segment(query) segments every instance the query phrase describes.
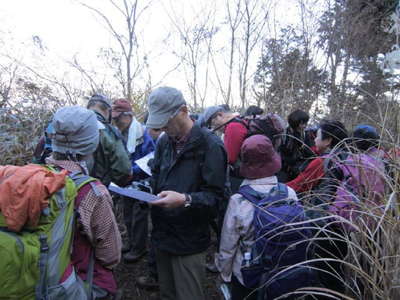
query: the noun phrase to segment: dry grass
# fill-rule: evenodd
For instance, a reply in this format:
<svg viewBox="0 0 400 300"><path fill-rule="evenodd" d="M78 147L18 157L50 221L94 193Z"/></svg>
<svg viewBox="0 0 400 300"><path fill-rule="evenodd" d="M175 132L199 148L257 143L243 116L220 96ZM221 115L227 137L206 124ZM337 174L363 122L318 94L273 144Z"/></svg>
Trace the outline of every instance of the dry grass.
<svg viewBox="0 0 400 300"><path fill-rule="evenodd" d="M76 104L65 101L59 101L58 99L48 100L45 99L34 102L30 100L22 100L11 107L7 106L0 109L0 165L4 165L8 164L15 165L22 165L32 161L33 152L39 139L44 133L44 131L54 112L59 108L66 105L72 105Z"/></svg>
<svg viewBox="0 0 400 300"><path fill-rule="evenodd" d="M386 158L387 173L381 174L385 178L386 189L383 203L376 203L372 201L370 195L364 195L365 198L358 197L359 202L354 205L352 209L354 218L350 220L334 215L327 210L326 202L317 204L315 199L328 199L326 195L310 192L302 198L306 210L313 211L312 218L302 223L304 227L311 228L314 234L312 238L308 240L315 249L315 254L307 261L299 264L305 264L309 265L320 274L329 274L343 284L343 290L331 289L329 284L324 286L324 282L283 295L277 299L284 299L289 296L299 299L307 296L307 299L360 299L367 300L390 299L396 300L400 298L400 210L398 197L400 190L400 166L397 157ZM336 255L337 251L331 247L324 249L330 253L324 256L319 256L317 248L333 241L338 245L344 245L347 250L346 256ZM291 266L281 270L264 285L268 286L274 278L297 266ZM337 268L321 267L321 262L339 265L342 272L337 272ZM288 224L286 229L282 228L282 232L289 231L291 226L300 224ZM343 227L347 230L337 230Z"/></svg>
<svg viewBox="0 0 400 300"><path fill-rule="evenodd" d="M16 165L22 165L28 162L32 159L33 151L39 138L44 133L44 127L51 114L47 112L36 110L33 111L29 109L24 110L21 113L11 109L1 109L0 114L0 151L1 155L0 160L1 165L11 164Z"/></svg>

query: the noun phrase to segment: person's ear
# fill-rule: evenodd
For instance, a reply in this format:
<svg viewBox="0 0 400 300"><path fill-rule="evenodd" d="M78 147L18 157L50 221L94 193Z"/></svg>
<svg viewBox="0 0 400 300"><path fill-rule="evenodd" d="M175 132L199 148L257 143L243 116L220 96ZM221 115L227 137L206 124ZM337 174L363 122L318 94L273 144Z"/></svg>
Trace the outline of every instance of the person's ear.
<svg viewBox="0 0 400 300"><path fill-rule="evenodd" d="M218 112L214 118L221 117L225 116L224 115L222 112Z"/></svg>
<svg viewBox="0 0 400 300"><path fill-rule="evenodd" d="M325 141L327 145L331 146L333 141L333 138L331 137L329 137L324 140Z"/></svg>
<svg viewBox="0 0 400 300"><path fill-rule="evenodd" d="M187 114L188 114L188 109L186 105L184 105L183 107L182 105L181 111Z"/></svg>

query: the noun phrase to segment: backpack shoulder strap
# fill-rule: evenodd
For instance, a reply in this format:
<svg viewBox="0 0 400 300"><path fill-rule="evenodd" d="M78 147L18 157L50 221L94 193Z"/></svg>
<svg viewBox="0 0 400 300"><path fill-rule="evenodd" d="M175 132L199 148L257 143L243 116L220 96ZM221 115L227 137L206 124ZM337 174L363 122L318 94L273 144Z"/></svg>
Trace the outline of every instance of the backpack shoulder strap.
<svg viewBox="0 0 400 300"><path fill-rule="evenodd" d="M278 182L276 186L274 186L264 198L261 204L265 204L272 201L273 202L279 201L281 200L288 199L288 190L287 185Z"/></svg>
<svg viewBox="0 0 400 300"><path fill-rule="evenodd" d="M103 123L103 124L109 133L113 134L114 136L114 138L123 140L122 134L121 133L117 128L112 125L108 123Z"/></svg>
<svg viewBox="0 0 400 300"><path fill-rule="evenodd" d="M288 189L287 185L282 183L279 183L271 189L267 194L258 192L256 191L248 185L241 186L238 192L240 194L245 198L254 204L261 205L265 204L271 201L272 200L277 200L288 199ZM289 202L291 202L290 200L289 198Z"/></svg>
<svg viewBox="0 0 400 300"><path fill-rule="evenodd" d="M236 117L234 118L227 122L230 122L228 123L234 122L242 124L246 129L249 129L249 121L250 123L252 119L246 122L242 117Z"/></svg>
<svg viewBox="0 0 400 300"><path fill-rule="evenodd" d="M98 180L97 179L88 175L86 175L80 172L74 172L69 175L69 177L74 181L77 191L85 185L89 183L95 194L98 196L100 195L100 192L94 182Z"/></svg>
<svg viewBox="0 0 400 300"><path fill-rule="evenodd" d="M288 188L286 184L279 182L278 182L277 186L274 187L271 191L273 190L278 192L277 193L281 196L284 197L286 197L287 199L288 195Z"/></svg>
<svg viewBox="0 0 400 300"><path fill-rule="evenodd" d="M323 160L323 168L324 174L328 174L331 166L335 161L334 157L328 154L326 154L322 156Z"/></svg>
<svg viewBox="0 0 400 300"><path fill-rule="evenodd" d="M238 193L244 197L247 200L254 204L256 204L260 201L259 200L263 198L263 195L260 193L256 191L248 185L244 185L240 187Z"/></svg>
<svg viewBox="0 0 400 300"><path fill-rule="evenodd" d="M216 132L217 131L221 128L231 123L241 123L248 131L249 129L249 124L245 121L244 121L242 117L235 117L217 127L212 130L212 132Z"/></svg>
<svg viewBox="0 0 400 300"><path fill-rule="evenodd" d="M329 175L334 178L342 180L345 174L344 173L344 169L348 170L347 166L343 162L349 158L351 154L344 152L339 152L341 153L327 154L322 156L323 160L324 158L323 165L323 169L325 176Z"/></svg>
<svg viewBox="0 0 400 300"><path fill-rule="evenodd" d="M90 184L91 188L96 195L97 196L101 196L100 192L95 183L97 179L88 175L86 175L81 172L74 172L68 175L74 181L76 188L77 192L78 191L84 186L87 184ZM94 264L95 262L94 251L92 248L91 254L90 252L89 263L87 273L87 277L85 281L87 283L86 288L87 299L92 299L93 280L94 272Z"/></svg>

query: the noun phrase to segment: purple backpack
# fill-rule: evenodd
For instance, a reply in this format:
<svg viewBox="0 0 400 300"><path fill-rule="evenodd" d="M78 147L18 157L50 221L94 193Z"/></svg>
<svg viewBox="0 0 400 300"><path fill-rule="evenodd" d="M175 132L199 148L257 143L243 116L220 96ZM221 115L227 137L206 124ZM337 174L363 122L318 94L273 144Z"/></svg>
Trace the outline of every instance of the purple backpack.
<svg viewBox="0 0 400 300"><path fill-rule="evenodd" d="M259 193L247 185L240 187L239 193L250 202L254 204L254 213L252 225L254 229L254 242L251 247L250 251L244 253L244 257L241 269L244 285L249 288L255 288L263 285L284 268L306 261L310 251L309 242L312 235L306 224L293 225L293 223L306 221L304 210L300 203L292 199L288 199L288 189L285 184L279 183L267 194ZM292 269L286 274L289 276L279 276L279 282L269 282L264 293L268 293L268 295L275 295L282 294L302 286L308 286L310 268L305 267L303 268ZM282 284L286 277L291 278L289 282ZM274 289L278 286L279 290Z"/></svg>
<svg viewBox="0 0 400 300"><path fill-rule="evenodd" d="M337 167L339 167L343 174L343 179L337 190L335 199L329 209L331 213L339 216L351 221L358 217L359 213L356 213L362 200L364 204L375 206L379 206L383 197L385 185L384 176L385 168L383 162L377 158L371 155L362 153L363 154L350 154L345 161L336 163ZM345 228L350 229L346 224Z"/></svg>

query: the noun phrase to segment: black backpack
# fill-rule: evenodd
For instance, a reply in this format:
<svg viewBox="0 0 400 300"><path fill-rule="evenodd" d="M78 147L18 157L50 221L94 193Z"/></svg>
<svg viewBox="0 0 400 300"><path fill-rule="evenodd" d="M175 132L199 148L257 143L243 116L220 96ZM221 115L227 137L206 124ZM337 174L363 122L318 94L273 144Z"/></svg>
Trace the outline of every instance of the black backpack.
<svg viewBox="0 0 400 300"><path fill-rule="evenodd" d="M265 135L270 139L276 150L282 143L283 137L285 130L285 124L283 120L278 114L269 113L261 117L248 120L248 133L247 137L257 134Z"/></svg>

